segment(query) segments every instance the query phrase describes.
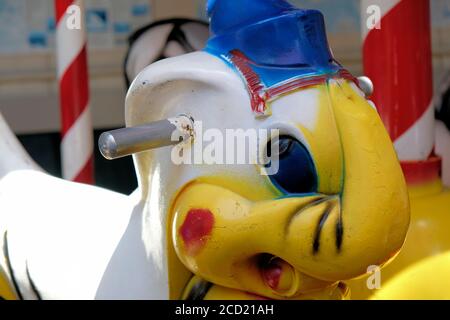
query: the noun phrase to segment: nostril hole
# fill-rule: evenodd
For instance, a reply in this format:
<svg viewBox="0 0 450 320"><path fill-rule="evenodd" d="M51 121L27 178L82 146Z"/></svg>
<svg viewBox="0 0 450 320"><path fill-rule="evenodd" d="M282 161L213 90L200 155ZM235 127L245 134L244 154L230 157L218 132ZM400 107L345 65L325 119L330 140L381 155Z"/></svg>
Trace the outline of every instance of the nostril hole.
<svg viewBox="0 0 450 320"><path fill-rule="evenodd" d="M295 283L295 271L293 267L288 263L282 259L273 255L264 253L260 255L257 260L258 266L265 284L275 291L279 293L285 293L291 290Z"/></svg>

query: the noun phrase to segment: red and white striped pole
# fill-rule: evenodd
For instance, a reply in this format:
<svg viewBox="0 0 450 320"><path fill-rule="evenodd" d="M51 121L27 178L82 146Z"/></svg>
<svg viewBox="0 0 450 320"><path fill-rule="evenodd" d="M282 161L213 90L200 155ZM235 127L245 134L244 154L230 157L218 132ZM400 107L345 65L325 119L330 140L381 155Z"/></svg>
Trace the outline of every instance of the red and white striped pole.
<svg viewBox="0 0 450 320"><path fill-rule="evenodd" d="M93 136L89 103L89 93L85 22L84 17L84 0L55 0L56 28L57 67L60 95L60 104L62 127L61 153L63 178L77 182L93 184L94 180L93 175Z"/></svg>
<svg viewBox="0 0 450 320"><path fill-rule="evenodd" d="M440 159L434 156L435 131L434 126L434 109L432 103L433 88L432 79L432 70L430 8L429 0L362 0L362 8L364 73L371 79L374 85L374 91L372 99L376 104L382 119L393 141L408 183L417 183L439 178L440 166Z"/></svg>

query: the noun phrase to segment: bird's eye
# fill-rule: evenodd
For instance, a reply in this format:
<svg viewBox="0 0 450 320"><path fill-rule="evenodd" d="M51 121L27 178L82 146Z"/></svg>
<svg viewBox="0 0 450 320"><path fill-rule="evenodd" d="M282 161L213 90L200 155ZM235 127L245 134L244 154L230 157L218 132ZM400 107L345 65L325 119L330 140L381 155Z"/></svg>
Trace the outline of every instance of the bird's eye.
<svg viewBox="0 0 450 320"><path fill-rule="evenodd" d="M270 176L272 183L281 191L287 194L296 194L317 192L317 173L311 156L307 149L301 142L290 136L280 136L279 139L269 142L267 146L267 155L270 160L265 167L278 168L278 171ZM278 156L271 156L277 152Z"/></svg>

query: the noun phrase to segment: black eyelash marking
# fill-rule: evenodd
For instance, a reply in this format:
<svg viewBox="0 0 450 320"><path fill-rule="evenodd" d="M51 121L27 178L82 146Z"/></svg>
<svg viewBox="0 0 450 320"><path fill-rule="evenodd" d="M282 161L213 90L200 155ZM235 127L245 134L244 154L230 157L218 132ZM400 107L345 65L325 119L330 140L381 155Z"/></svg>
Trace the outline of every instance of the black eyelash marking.
<svg viewBox="0 0 450 320"><path fill-rule="evenodd" d="M319 252L320 246L320 237L321 233L326 221L328 218L333 208L333 205L329 203L321 216L315 232L315 236L313 244L313 254L315 255Z"/></svg>
<svg viewBox="0 0 450 320"><path fill-rule="evenodd" d="M26 263L26 274L32 290L36 296L38 300L42 300L40 293L31 277L29 272L28 263Z"/></svg>
<svg viewBox="0 0 450 320"><path fill-rule="evenodd" d="M313 201L305 206L303 205L300 206L293 211L293 214L290 215L288 220L285 226L285 235L289 234L288 233L289 228L295 218L299 216L301 214L308 209L312 207L320 204L327 201L330 198L326 197L323 197Z"/></svg>
<svg viewBox="0 0 450 320"><path fill-rule="evenodd" d="M23 297L19 287L16 281L13 268L12 267L9 255L9 249L8 244L7 231L5 231L4 236L4 246L3 250L5 255L6 260L6 264L13 283L13 285L19 299L19 300L23 300Z"/></svg>

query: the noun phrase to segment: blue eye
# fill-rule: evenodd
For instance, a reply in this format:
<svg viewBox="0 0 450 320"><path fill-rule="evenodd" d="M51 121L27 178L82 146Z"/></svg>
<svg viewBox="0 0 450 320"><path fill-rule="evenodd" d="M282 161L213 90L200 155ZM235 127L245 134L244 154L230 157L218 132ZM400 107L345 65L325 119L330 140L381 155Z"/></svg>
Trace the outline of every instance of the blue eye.
<svg viewBox="0 0 450 320"><path fill-rule="evenodd" d="M274 161L278 161L278 172L270 176L272 183L281 191L287 194L294 194L311 193L317 191L317 174L311 155L303 144L294 138L289 136L280 136L278 142L278 160L273 159L265 166L268 167L275 165ZM276 147L274 143L269 142L267 148L267 154L270 158Z"/></svg>

